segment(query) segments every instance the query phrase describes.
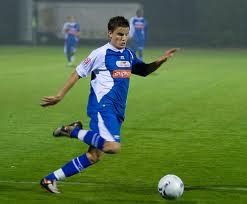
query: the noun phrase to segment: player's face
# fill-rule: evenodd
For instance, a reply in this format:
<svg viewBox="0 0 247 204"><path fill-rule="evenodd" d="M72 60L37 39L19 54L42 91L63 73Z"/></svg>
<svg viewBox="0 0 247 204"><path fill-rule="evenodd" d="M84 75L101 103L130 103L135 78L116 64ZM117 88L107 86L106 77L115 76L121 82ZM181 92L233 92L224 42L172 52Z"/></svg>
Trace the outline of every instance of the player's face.
<svg viewBox="0 0 247 204"><path fill-rule="evenodd" d="M68 22L75 22L75 17L74 16L70 16L67 18Z"/></svg>
<svg viewBox="0 0 247 204"><path fill-rule="evenodd" d="M112 45L118 49L122 49L126 47L128 39L129 29L128 27L120 27L116 28L113 32L109 31L110 42Z"/></svg>

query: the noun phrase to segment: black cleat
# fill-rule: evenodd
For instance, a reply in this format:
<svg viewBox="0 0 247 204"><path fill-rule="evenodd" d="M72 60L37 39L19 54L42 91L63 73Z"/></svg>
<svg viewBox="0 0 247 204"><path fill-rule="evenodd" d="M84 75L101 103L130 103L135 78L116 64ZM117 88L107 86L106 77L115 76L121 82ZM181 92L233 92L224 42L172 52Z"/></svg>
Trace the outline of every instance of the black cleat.
<svg viewBox="0 0 247 204"><path fill-rule="evenodd" d="M81 122L79 121L75 121L77 122L74 122L68 125L65 125L61 127L56 128L53 133L54 138L55 137L59 137L64 136L70 137L70 135L74 128L77 128L82 129L83 127Z"/></svg>
<svg viewBox="0 0 247 204"><path fill-rule="evenodd" d="M51 193L59 194L60 193L57 188L56 180L48 180L45 178L43 178L40 182L41 187L45 189L47 191Z"/></svg>

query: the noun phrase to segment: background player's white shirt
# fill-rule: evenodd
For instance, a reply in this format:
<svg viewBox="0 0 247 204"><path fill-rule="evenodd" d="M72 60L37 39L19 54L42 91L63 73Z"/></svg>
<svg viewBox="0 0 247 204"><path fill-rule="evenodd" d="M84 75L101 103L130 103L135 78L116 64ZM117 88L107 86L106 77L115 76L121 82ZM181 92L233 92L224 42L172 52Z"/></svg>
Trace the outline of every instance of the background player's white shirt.
<svg viewBox="0 0 247 204"><path fill-rule="evenodd" d="M70 34L76 37L76 32L79 32L80 28L79 24L75 22L65 22L62 29L62 34L63 32L65 40L67 37L68 39L68 35Z"/></svg>
<svg viewBox="0 0 247 204"><path fill-rule="evenodd" d="M133 23L135 17L131 17L133 18L130 18L129 23L130 27L129 34L129 38L131 39L133 37L135 29Z"/></svg>

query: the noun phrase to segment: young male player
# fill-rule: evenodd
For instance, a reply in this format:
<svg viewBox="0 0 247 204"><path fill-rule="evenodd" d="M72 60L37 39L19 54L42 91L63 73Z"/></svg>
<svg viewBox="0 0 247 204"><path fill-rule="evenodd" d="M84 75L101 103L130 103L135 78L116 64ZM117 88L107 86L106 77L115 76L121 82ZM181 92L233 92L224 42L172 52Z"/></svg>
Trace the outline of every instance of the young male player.
<svg viewBox="0 0 247 204"><path fill-rule="evenodd" d="M144 13L143 9L138 9L136 12L136 16L132 17L130 20L130 30L129 37L131 40L131 46L132 50L136 53L136 51L140 60L143 60L143 51L147 37L147 23L144 17L143 18Z"/></svg>
<svg viewBox="0 0 247 204"><path fill-rule="evenodd" d="M39 184L51 193L59 193L56 185L56 181L76 174L99 161L104 153L114 154L119 152L121 147L120 142L120 129L124 119L126 103L130 78L132 74L143 76L147 76L158 68L170 57L178 50L175 48L167 51L155 61L149 64L146 64L138 59L134 53L126 47L129 31L129 24L128 20L121 16L117 16L110 19L108 23L108 33L110 42L92 52L84 61L79 64L66 82L61 90L54 96L47 96L42 99L41 105L45 107L56 104L62 100L66 94L79 79L91 75L91 89L89 97L87 112L91 119L90 124L90 130L84 130L81 123L77 122L57 128L53 133L54 137L59 137L63 136L71 138L76 138L89 145L88 151L84 154L75 158L57 170L43 178Z"/></svg>
<svg viewBox="0 0 247 204"><path fill-rule="evenodd" d="M79 23L77 23L74 16L68 16L67 19L68 20L64 23L62 31L64 34L65 41L64 46L64 52L66 55L68 63L69 66L73 65L74 57L74 53L75 55L77 45L79 41L80 30L80 26Z"/></svg>

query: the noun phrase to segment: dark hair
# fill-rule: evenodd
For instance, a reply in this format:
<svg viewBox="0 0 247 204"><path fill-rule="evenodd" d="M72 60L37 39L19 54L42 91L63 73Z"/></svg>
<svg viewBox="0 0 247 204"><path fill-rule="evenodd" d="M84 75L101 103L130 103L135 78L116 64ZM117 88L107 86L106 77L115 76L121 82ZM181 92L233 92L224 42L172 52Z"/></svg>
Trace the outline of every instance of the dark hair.
<svg viewBox="0 0 247 204"><path fill-rule="evenodd" d="M108 25L108 31L114 32L113 31L118 27L129 27L129 23L127 19L125 17L121 16L116 16L114 17L113 17L109 20Z"/></svg>
<svg viewBox="0 0 247 204"><path fill-rule="evenodd" d="M144 10L141 8L139 8L136 12L136 14L139 18L139 16L143 16Z"/></svg>

